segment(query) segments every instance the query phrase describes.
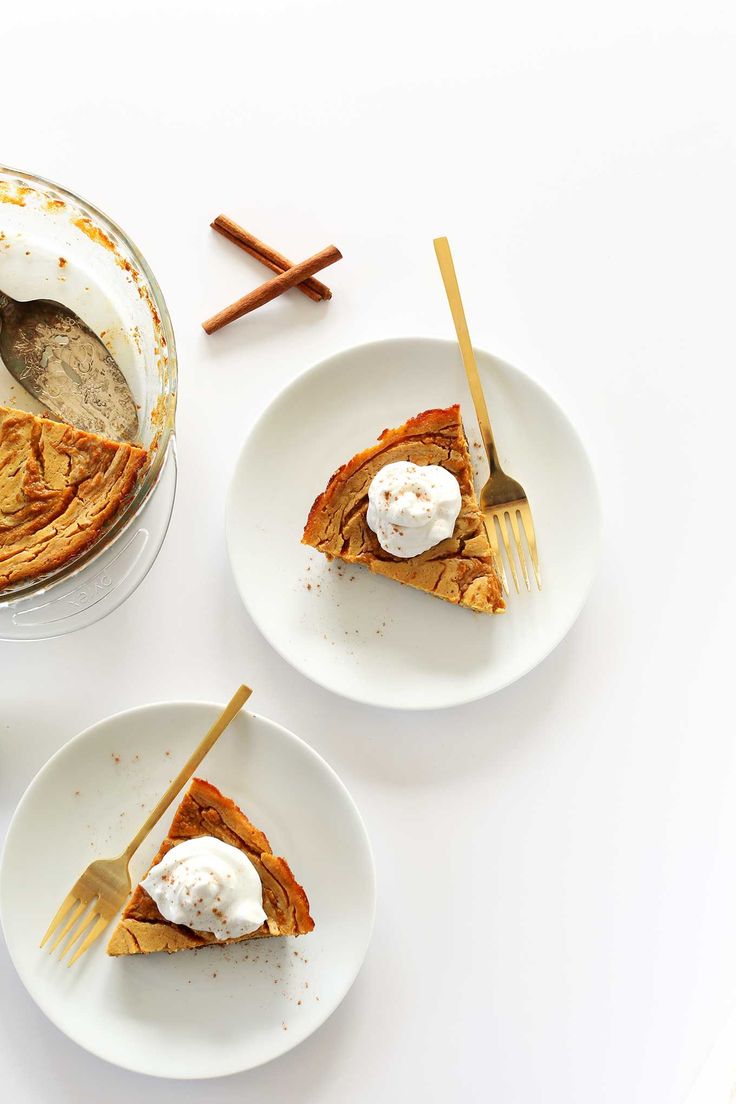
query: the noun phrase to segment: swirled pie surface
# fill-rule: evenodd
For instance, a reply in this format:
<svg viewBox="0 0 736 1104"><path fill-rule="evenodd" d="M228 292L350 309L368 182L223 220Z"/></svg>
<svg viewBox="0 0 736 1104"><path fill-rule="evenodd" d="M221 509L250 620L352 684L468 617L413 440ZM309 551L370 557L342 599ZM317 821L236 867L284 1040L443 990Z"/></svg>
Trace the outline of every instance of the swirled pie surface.
<svg viewBox="0 0 736 1104"><path fill-rule="evenodd" d="M146 458L145 450L124 442L116 442L78 430L69 425L0 406L0 591L58 570L90 547L106 525L129 499Z"/></svg>
<svg viewBox="0 0 736 1104"><path fill-rule="evenodd" d="M263 886L263 906L267 920L257 931L233 939L219 940L212 934L169 922L164 918L153 900L140 884L136 887L110 940L107 953L114 956L163 951L171 952L214 944L223 944L258 938L306 934L314 928L305 891L295 878L286 860L273 854L267 837L247 817L232 800L207 781L195 778L177 810L168 833L151 865L155 866L174 845L199 836L212 836L244 851L255 867Z"/></svg>
<svg viewBox="0 0 736 1104"><path fill-rule="evenodd" d="M371 571L453 603L484 613L498 613L504 609L502 585L494 566L493 554L473 486L472 467L458 404L448 408L425 411L396 428L384 430L376 444L355 456L335 472L325 489L314 502L304 530L303 541L330 557L367 566ZM460 487L462 503L452 536L419 555L406 559L399 559L383 549L367 521L368 490L375 475L385 465L404 460L417 465L439 465L455 475Z"/></svg>

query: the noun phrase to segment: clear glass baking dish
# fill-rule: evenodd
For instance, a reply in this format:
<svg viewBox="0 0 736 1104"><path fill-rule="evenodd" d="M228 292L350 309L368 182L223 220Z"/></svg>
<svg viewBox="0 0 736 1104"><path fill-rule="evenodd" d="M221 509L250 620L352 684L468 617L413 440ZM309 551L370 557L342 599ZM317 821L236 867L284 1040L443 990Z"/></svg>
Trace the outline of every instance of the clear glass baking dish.
<svg viewBox="0 0 736 1104"><path fill-rule="evenodd" d="M0 639L35 639L64 634L92 623L116 608L138 585L156 558L168 527L176 488L175 417L177 387L177 361L171 321L160 288L141 254L122 229L96 208L66 189L33 175L0 167L0 288L17 299L52 298L72 308L100 335L124 372L139 407L139 442L150 455L132 497L91 548L54 574L0 592ZM41 405L16 382L0 361L0 404L41 413Z"/></svg>

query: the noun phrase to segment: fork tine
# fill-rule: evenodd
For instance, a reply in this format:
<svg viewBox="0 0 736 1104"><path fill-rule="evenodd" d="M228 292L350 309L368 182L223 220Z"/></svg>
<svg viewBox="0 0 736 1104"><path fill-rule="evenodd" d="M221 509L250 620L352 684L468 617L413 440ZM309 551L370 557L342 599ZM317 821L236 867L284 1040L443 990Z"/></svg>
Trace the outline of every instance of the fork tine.
<svg viewBox="0 0 736 1104"><path fill-rule="evenodd" d="M510 594L505 570L500 552L493 514L489 519L484 519L485 527L494 560L494 566L502 584L503 589L506 595Z"/></svg>
<svg viewBox="0 0 736 1104"><path fill-rule="evenodd" d="M109 922L109 918L105 918L98 915L96 922L67 965L69 969L89 948L107 926Z"/></svg>
<svg viewBox="0 0 736 1104"><path fill-rule="evenodd" d="M93 906L89 912L85 915L80 923L60 952L59 957L60 962L67 954L70 950L85 934L88 931L98 915L93 901Z"/></svg>
<svg viewBox="0 0 736 1104"><path fill-rule="evenodd" d="M497 517L500 531L510 568L516 591L518 595L520 589L513 556L505 522L505 513L503 507L495 516Z"/></svg>
<svg viewBox="0 0 736 1104"><path fill-rule="evenodd" d="M522 543L517 518L517 510L511 510L508 515L514 537L518 557L527 591L531 591L525 553Z"/></svg>
<svg viewBox="0 0 736 1104"><path fill-rule="evenodd" d="M77 908L73 910L69 918L61 929L59 933L49 947L49 954L52 954L86 909L88 903L80 900Z"/></svg>
<svg viewBox="0 0 736 1104"><path fill-rule="evenodd" d="M65 916L72 907L78 898L71 892L66 898L52 920L39 946L42 948L48 939Z"/></svg>
<svg viewBox="0 0 736 1104"><path fill-rule="evenodd" d="M531 558L536 581L539 590L543 589L542 588L535 533L531 510L527 502L520 508L519 513Z"/></svg>

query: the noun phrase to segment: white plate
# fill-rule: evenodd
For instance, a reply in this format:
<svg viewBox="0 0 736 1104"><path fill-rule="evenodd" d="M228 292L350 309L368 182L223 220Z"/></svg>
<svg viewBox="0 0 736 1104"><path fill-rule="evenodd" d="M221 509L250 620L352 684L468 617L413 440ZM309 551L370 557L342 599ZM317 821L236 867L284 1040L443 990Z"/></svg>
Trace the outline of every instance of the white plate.
<svg viewBox="0 0 736 1104"><path fill-rule="evenodd" d="M473 455L480 461L477 426L457 346L453 342L408 338L365 344L338 354L307 371L277 397L251 431L237 464L228 501L227 539L234 576L244 604L265 637L282 656L315 682L355 700L381 706L411 709L446 707L480 698L513 682L543 660L570 630L589 592L597 565L601 528L599 500L590 464L575 430L549 395L523 373L481 351L476 354L503 466L524 485L532 505L541 563L543 592L511 596L505 616L476 615L369 573L366 569L342 569L300 543L308 510L337 467L374 442L384 427L396 426L425 409L460 403Z"/></svg>
<svg viewBox="0 0 736 1104"><path fill-rule="evenodd" d="M253 1068L293 1048L327 1019L348 991L364 959L372 929L375 893L372 855L365 829L351 797L330 767L298 737L263 718L241 712L197 771L235 800L267 835L276 853L284 855L308 893L316 930L307 936L251 942L169 955L107 957L103 939L70 969L37 947L41 936L76 877L94 857L119 853L220 710L207 703L166 703L117 714L75 737L47 763L27 789L9 828L0 871L0 909L8 950L26 988L47 1016L74 1041L104 1059L142 1073L177 1078L213 1077ZM152 858L172 819L172 808L133 859L130 870L136 882Z"/></svg>

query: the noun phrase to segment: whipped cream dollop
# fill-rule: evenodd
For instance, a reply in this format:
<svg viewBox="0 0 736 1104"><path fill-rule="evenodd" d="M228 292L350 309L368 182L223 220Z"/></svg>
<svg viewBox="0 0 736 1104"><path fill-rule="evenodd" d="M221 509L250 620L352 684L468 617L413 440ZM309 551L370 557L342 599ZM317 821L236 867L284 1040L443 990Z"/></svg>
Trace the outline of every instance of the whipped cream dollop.
<svg viewBox="0 0 736 1104"><path fill-rule="evenodd" d="M236 938L255 931L267 920L262 905L262 884L254 865L242 851L212 836L200 836L173 846L158 864L153 866L141 884L155 902L165 919L197 930L211 933L219 940Z"/></svg>
<svg viewBox="0 0 736 1104"><path fill-rule="evenodd" d="M437 465L419 466L405 460L388 464L378 471L371 482L368 493L367 522L385 551L399 558L409 558L421 554L452 535L461 506L461 491L457 480L452 473Z"/></svg>

